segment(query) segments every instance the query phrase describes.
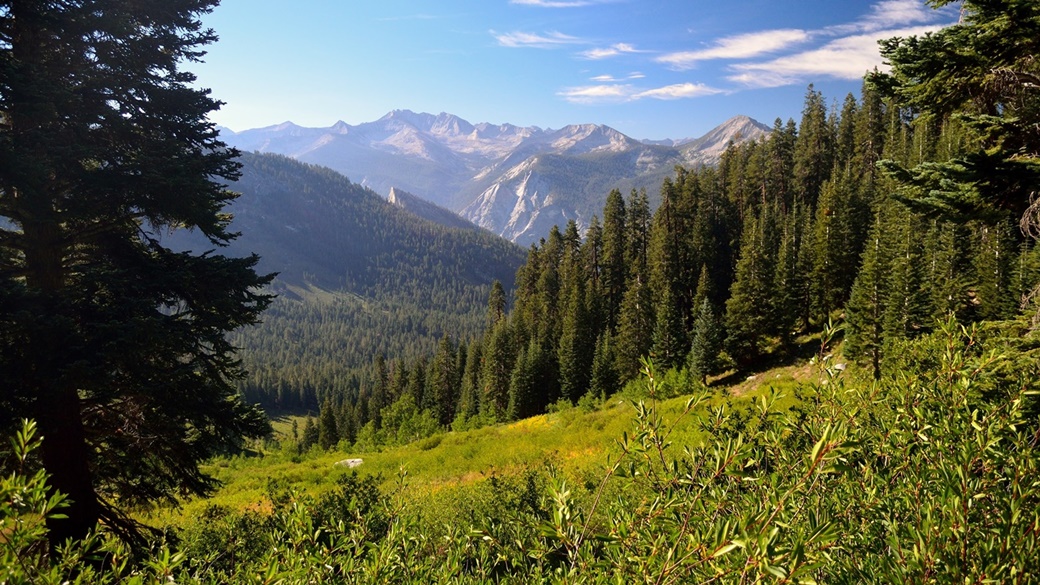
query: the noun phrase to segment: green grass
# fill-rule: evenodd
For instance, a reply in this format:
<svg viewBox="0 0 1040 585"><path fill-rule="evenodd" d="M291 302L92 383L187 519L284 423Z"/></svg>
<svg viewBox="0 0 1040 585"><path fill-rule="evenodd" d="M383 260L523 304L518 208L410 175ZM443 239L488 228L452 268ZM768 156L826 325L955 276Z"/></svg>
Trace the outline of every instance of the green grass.
<svg viewBox="0 0 1040 585"><path fill-rule="evenodd" d="M337 476L351 471L334 464L346 458L363 458L358 473L380 476L385 490L399 489L408 500L431 501L457 498L460 491L494 476L514 476L528 469L540 469L550 465L575 482L591 484L604 473L608 457L619 453L615 441L631 431L636 412L630 397L639 390L631 385L621 394L607 401L600 409L588 412L576 407L511 423L462 432L447 432L406 445L376 452L330 451L313 450L300 456L281 451L269 451L256 456L242 456L217 460L204 468L224 484L212 497L188 502L178 509L164 509L150 515L147 522L176 525L195 517L205 507L214 504L239 509L266 509L269 485L319 495L332 486ZM729 401L732 408L747 408L771 387L784 390L786 397L780 404L785 408L794 403L793 388L812 373L806 365L769 370L734 388L715 388L708 405L717 406ZM697 416L687 416L674 425L670 439L677 447L698 442ZM669 424L679 418L690 396L684 395L657 401L658 412ZM275 432L287 437L294 417L302 433L304 416L282 414L275 418ZM664 376L666 382L678 383L671 374Z"/></svg>

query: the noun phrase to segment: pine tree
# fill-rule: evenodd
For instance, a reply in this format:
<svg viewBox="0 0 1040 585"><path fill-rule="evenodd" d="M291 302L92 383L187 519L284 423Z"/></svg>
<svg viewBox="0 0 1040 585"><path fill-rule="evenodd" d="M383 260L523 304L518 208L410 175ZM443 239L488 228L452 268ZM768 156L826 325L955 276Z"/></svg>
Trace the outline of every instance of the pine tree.
<svg viewBox="0 0 1040 585"><path fill-rule="evenodd" d="M924 282L924 253L921 235L920 219L909 213L903 213L888 223L886 227L890 241L891 257L888 268L886 285L888 292L883 319L883 333L886 343L890 344L898 340L915 336L931 328L931 318L933 311L930 287L932 283Z"/></svg>
<svg viewBox="0 0 1040 585"><path fill-rule="evenodd" d="M979 317L986 319L1003 319L1011 317L1017 308L1017 300L1011 291L1012 287L1013 268L1016 257L1015 243L1008 224L992 226L981 225L977 230L975 252L973 260L976 285L976 298L979 304Z"/></svg>
<svg viewBox="0 0 1040 585"><path fill-rule="evenodd" d="M504 319L499 321L487 336L482 356L482 372L480 377L483 388L480 402L482 410L497 420L504 420L508 404L510 379L517 353L512 333L508 320Z"/></svg>
<svg viewBox="0 0 1040 585"><path fill-rule="evenodd" d="M623 197L616 188L609 193L604 209L602 276L602 285L605 297L604 310L606 315L605 328L612 332L616 329L618 316L628 279L626 259L627 213Z"/></svg>
<svg viewBox="0 0 1040 585"><path fill-rule="evenodd" d="M659 302L655 304L656 309L655 324L652 340L652 354L655 365L663 369L678 367L688 352L689 348L685 329L680 311L669 287L664 287Z"/></svg>
<svg viewBox="0 0 1040 585"><path fill-rule="evenodd" d="M892 202L882 201L876 214L864 251L860 270L853 287L849 302L846 308L848 328L845 353L854 358L865 357L870 360L874 379L880 379L884 345L884 319L888 295L887 278L892 254L890 245L886 237Z"/></svg>
<svg viewBox="0 0 1040 585"><path fill-rule="evenodd" d="M514 367L510 376L508 399L505 415L505 420L512 421L525 418L525 413L534 393L534 381L535 375L532 363L528 356L528 348L522 347L517 355ZM537 340L531 340L532 345L537 345Z"/></svg>
<svg viewBox="0 0 1040 585"><path fill-rule="evenodd" d="M727 342L731 356L743 363L750 363L760 356L764 349L765 337L774 333L773 285L775 257L770 240L772 233L772 223L768 207L762 207L761 218L749 216L745 225L735 277L730 296L726 303L725 323L729 336Z"/></svg>
<svg viewBox="0 0 1040 585"><path fill-rule="evenodd" d="M429 407L434 413L439 423L444 426L449 425L455 417L455 409L458 401L459 387L459 381L457 369L457 354L455 346L449 337L445 336L441 340L434 358L430 367L430 374L427 381L430 396Z"/></svg>
<svg viewBox="0 0 1040 585"><path fill-rule="evenodd" d="M323 450L328 450L337 444L339 439L339 435L336 418L336 409L334 403L327 398L323 403L319 413L318 436L318 445Z"/></svg>
<svg viewBox="0 0 1040 585"><path fill-rule="evenodd" d="M720 356L725 340L725 332L721 318L709 299L705 297L701 304L693 327L691 348L687 358L687 366L691 374L697 378L702 384L706 384L707 376L716 373L720 366Z"/></svg>
<svg viewBox="0 0 1040 585"><path fill-rule="evenodd" d="M616 367L620 380L627 380L636 376L640 366L640 358L649 355L653 342L654 316L649 286L634 279L626 289L621 308L615 346Z"/></svg>
<svg viewBox="0 0 1040 585"><path fill-rule="evenodd" d="M620 388L619 377L615 365L616 359L611 341L612 336L608 332L604 332L597 341L593 359L590 383L590 392L595 397L604 399L616 393Z"/></svg>
<svg viewBox="0 0 1040 585"><path fill-rule="evenodd" d="M313 418L309 414L306 418L301 441L300 449L304 451L308 449L312 446L318 444L320 440L320 434L319 425L314 422Z"/></svg>
<svg viewBox="0 0 1040 585"><path fill-rule="evenodd" d="M810 208L814 209L824 182L829 176L833 167L833 131L827 120L827 109L823 96L810 85L807 91L799 131L794 147L794 189L798 200Z"/></svg>
<svg viewBox="0 0 1040 585"><path fill-rule="evenodd" d="M583 280L578 280L570 285L566 309L564 314L558 352L560 388L561 397L575 402L587 389L594 349L594 341L586 305L586 296Z"/></svg>
<svg viewBox="0 0 1040 585"><path fill-rule="evenodd" d="M226 333L255 322L269 299L257 291L270 280L254 273L257 257L231 258L211 253L176 252L164 246L162 235L173 228L195 229L217 248L234 237L222 208L235 198L224 186L237 177L236 151L225 148L208 116L220 106L181 65L197 61L216 36L199 21L217 2L173 0L91 2L71 0L63 2L2 2L0 12L0 219L0 376L6 387L0 399L0 429L20 418L35 418L43 438L41 457L52 488L68 496L71 505L47 520L51 545L84 537L103 517L110 528L131 538L136 530L116 508L153 504L185 494L206 494L217 484L198 463L248 436L259 437L271 429L261 411L244 406L233 383L242 373Z"/></svg>
<svg viewBox="0 0 1040 585"><path fill-rule="evenodd" d="M489 294L487 313L485 324L486 330L489 331L504 317L506 309L506 297L504 289L500 281L493 281L491 290Z"/></svg>
<svg viewBox="0 0 1040 585"><path fill-rule="evenodd" d="M460 394L456 412L456 420L463 422L478 414L481 409L480 400L483 388L480 379L483 344L479 342L472 342L469 347L462 377Z"/></svg>
<svg viewBox="0 0 1040 585"><path fill-rule="evenodd" d="M1034 2L1015 0L965 0L961 5L961 21L924 37L896 38L882 42L881 54L892 66L890 73L874 73L869 81L901 104L915 110L923 120L940 123L956 115L971 131L972 150L943 161L906 169L895 156L885 164L885 170L901 184L901 196L921 210L961 219L981 219L1000 223L1010 212L1014 218L1023 217L1026 225L1036 225L1037 207L1031 204L1040 176L1040 95L1035 91L1040 72L1036 57L1040 49L1040 7ZM951 3L946 0L932 3L936 8Z"/></svg>
<svg viewBox="0 0 1040 585"><path fill-rule="evenodd" d="M854 282L859 248L855 233L852 188L844 173L838 172L835 179L824 183L816 211L814 265L812 275L814 309L821 322L826 322L831 312L844 306Z"/></svg>

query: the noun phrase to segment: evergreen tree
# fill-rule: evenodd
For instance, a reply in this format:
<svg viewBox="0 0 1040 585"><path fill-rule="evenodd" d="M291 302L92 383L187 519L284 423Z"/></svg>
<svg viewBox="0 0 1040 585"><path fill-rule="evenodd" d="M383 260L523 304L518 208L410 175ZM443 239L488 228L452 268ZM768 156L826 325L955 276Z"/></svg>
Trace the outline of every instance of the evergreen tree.
<svg viewBox="0 0 1040 585"><path fill-rule="evenodd" d="M601 277L604 294L605 329L613 332L617 326L617 320L628 279L626 255L627 213L623 197L616 188L609 193L604 209L602 277Z"/></svg>
<svg viewBox="0 0 1040 585"><path fill-rule="evenodd" d="M976 285L976 298L979 305L978 316L984 319L1003 319L1011 317L1019 305L1012 290L1013 267L1016 259L1016 243L1010 232L1010 227L1006 224L993 226L983 225L977 229L975 252L973 260Z"/></svg>
<svg viewBox="0 0 1040 585"><path fill-rule="evenodd" d="M824 183L816 211L814 264L811 278L813 285L813 298L816 314L822 323L826 321L831 312L844 306L855 278L859 248L855 232L852 188L845 174L838 171L835 179Z"/></svg>
<svg viewBox="0 0 1040 585"><path fill-rule="evenodd" d="M482 356L482 371L480 379L483 386L480 403L482 410L497 420L504 420L508 404L510 379L517 353L508 320L504 319L498 322L488 334Z"/></svg>
<svg viewBox="0 0 1040 585"><path fill-rule="evenodd" d="M492 285L488 300L487 315L485 325L487 332L505 316L506 306L506 297L504 289L500 281L494 280Z"/></svg>
<svg viewBox="0 0 1040 585"><path fill-rule="evenodd" d="M235 197L224 186L237 177L236 151L225 148L208 116L220 106L181 65L197 61L216 36L199 21L217 2L176 0L91 2L71 0L63 2L3 2L0 7L0 250L0 373L6 387L0 398L0 428L9 429L17 418L35 418L43 438L41 457L52 488L68 496L70 505L47 520L51 545L84 537L102 517L109 527L128 537L135 532L131 522L115 508L148 505L186 495L207 493L217 484L198 464L247 436L260 437L271 430L261 411L244 406L233 383L242 374L227 332L254 323L270 299L257 291L270 280L254 273L257 257L233 258L211 253L176 252L163 246L162 235L173 228L195 229L217 248L234 238L222 209Z"/></svg>
<svg viewBox="0 0 1040 585"><path fill-rule="evenodd" d="M431 397L428 408L432 411L440 424L446 426L454 420L459 391L459 379L457 369L457 354L456 349L450 338L444 336L441 341L430 367L430 374L427 381L428 393Z"/></svg>
<svg viewBox="0 0 1040 585"><path fill-rule="evenodd" d="M679 366L688 352L688 341L681 314L676 302L670 291L670 287L664 287L659 302L655 304L656 308L655 323L652 340L652 354L655 365L665 369Z"/></svg>
<svg viewBox="0 0 1040 585"><path fill-rule="evenodd" d="M604 399L616 393L620 388L619 377L615 365L616 359L611 341L612 336L605 331L597 341L593 359L590 383L590 393L595 397Z"/></svg>
<svg viewBox="0 0 1040 585"><path fill-rule="evenodd" d="M330 399L326 399L322 405L319 413L318 436L318 445L323 450L328 450L337 444L339 437L336 416L336 408L334 404Z"/></svg>
<svg viewBox="0 0 1040 585"><path fill-rule="evenodd" d="M308 450L311 446L319 444L320 438L320 432L319 425L314 422L313 418L309 414L306 419L302 435L302 439L300 447L303 451Z"/></svg>
<svg viewBox="0 0 1040 585"><path fill-rule="evenodd" d="M655 322L649 286L634 279L627 288L622 303L615 346L616 366L620 379L627 380L636 376L640 366L640 358L649 355L653 341L653 332Z"/></svg>
<svg viewBox="0 0 1040 585"><path fill-rule="evenodd" d="M931 319L933 312L930 290L931 283L924 282L924 265L923 247L920 237L921 233L920 220L911 213L903 213L888 223L887 228L891 251L886 286L888 291L883 319L883 333L886 343L891 344L897 340L915 336L931 328Z"/></svg>
<svg viewBox="0 0 1040 585"><path fill-rule="evenodd" d="M827 109L823 96L810 85L807 91L799 131L794 147L794 189L799 200L813 210L824 183L830 175L833 165L833 131L827 120Z"/></svg>
<svg viewBox="0 0 1040 585"><path fill-rule="evenodd" d="M784 218L777 255L773 286L774 294L772 306L772 319L779 334L782 346L787 347L791 344L792 333L802 313L803 291L809 276L800 270L799 261L800 247L804 245L802 231L803 223L801 217L802 205L798 205Z"/></svg>
<svg viewBox="0 0 1040 585"><path fill-rule="evenodd" d="M539 371L543 362L542 349L537 340L532 339L527 348L521 348L516 358L516 362L510 378L508 405L506 411L506 420L517 420L533 416L544 408L538 395Z"/></svg>
<svg viewBox="0 0 1040 585"><path fill-rule="evenodd" d="M702 301L693 327L691 347L686 363L690 373L698 379L702 384L706 384L708 375L716 373L720 366L720 356L725 340L725 333L721 317L706 296Z"/></svg>
<svg viewBox="0 0 1040 585"><path fill-rule="evenodd" d="M923 119L941 122L957 115L971 131L973 148L968 152L937 163L927 163L911 169L904 168L898 159L885 163L886 170L902 184L901 195L920 209L962 219L982 218L999 223L1010 210L1014 217L1023 217L1026 225L1036 225L1037 206L1031 205L1040 177L1040 96L1036 91L1040 68L1036 56L1040 50L1040 4L1021 0L965 0L961 5L961 21L924 37L895 38L882 42L882 54L892 66L890 74L874 73L869 80L879 89L919 113ZM940 0L932 4L938 8L951 2Z"/></svg>
<svg viewBox="0 0 1040 585"><path fill-rule="evenodd" d="M891 248L886 236L892 201L882 201L876 214L864 251L860 270L853 287L849 302L846 308L848 328L845 353L854 358L864 357L869 358L875 379L880 379L884 344L884 319L888 294L887 281L888 271L891 261Z"/></svg>
<svg viewBox="0 0 1040 585"><path fill-rule="evenodd" d="M483 344L474 341L469 347L463 372L459 399L456 411L456 420L465 421L479 413L481 409L480 402L483 387L480 379Z"/></svg>
<svg viewBox="0 0 1040 585"><path fill-rule="evenodd" d="M743 363L750 363L762 354L766 337L774 332L773 303L774 296L773 283L775 265L769 239L772 225L768 207L762 207L762 217L749 216L745 225L735 277L730 297L726 303L725 323L729 336L727 342L731 356Z"/></svg>
<svg viewBox="0 0 1040 585"><path fill-rule="evenodd" d="M578 279L570 286L566 309L563 320L558 352L560 394L567 400L575 401L587 390L594 349L594 339L588 313L586 309L586 296L583 281Z"/></svg>

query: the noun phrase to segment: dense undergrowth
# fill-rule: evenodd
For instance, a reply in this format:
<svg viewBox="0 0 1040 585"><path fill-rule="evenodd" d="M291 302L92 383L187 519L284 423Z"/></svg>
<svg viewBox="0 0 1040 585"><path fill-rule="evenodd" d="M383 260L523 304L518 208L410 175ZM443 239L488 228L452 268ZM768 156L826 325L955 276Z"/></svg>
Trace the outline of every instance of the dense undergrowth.
<svg viewBox="0 0 1040 585"><path fill-rule="evenodd" d="M898 373L876 382L858 380L824 357L818 360L819 380L787 392L767 392L748 400L722 400L705 392L688 398L679 410L655 408L662 381L649 365L644 374L649 398L636 404L634 426L619 435L605 467L576 471L558 457L443 489L440 498L417 498L374 475L341 474L321 491L310 494L287 482L269 485L260 507L208 506L196 521L166 532L149 553L135 556L104 532L54 558L47 553L44 518L60 511L60 499L46 496L45 477L35 471L31 425L13 443L12 470L0 487L0 583L97 583L174 581L180 583L451 582L928 582L1037 582L1040 527L1036 336L1023 325L1008 323L967 328L950 321L930 335L900 347Z"/></svg>

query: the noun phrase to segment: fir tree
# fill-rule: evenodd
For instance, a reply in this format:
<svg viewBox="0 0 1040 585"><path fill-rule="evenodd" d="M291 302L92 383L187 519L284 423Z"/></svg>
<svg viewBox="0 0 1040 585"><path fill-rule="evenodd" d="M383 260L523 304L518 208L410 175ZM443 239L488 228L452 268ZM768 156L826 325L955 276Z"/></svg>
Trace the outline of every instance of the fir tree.
<svg viewBox="0 0 1040 585"><path fill-rule="evenodd" d="M694 376L704 385L707 381L707 376L717 372L720 365L720 356L725 340L725 333L722 320L709 299L705 297L702 301L693 327L691 347L686 363L690 373Z"/></svg>
<svg viewBox="0 0 1040 585"><path fill-rule="evenodd" d="M773 306L774 292L772 288L775 264L768 236L771 224L768 207L763 207L761 219L750 215L745 226L735 278L730 297L726 303L726 328L729 334L727 344L733 357L743 363L750 363L761 355L764 349L765 337L774 332Z"/></svg>
<svg viewBox="0 0 1040 585"><path fill-rule="evenodd" d="M888 294L887 279L891 258L891 248L886 238L891 202L883 200L876 215L864 251L860 270L853 287L849 302L846 308L848 328L847 340L845 348L846 354L854 358L865 357L869 359L875 379L880 379L884 344L884 319Z"/></svg>
<svg viewBox="0 0 1040 585"><path fill-rule="evenodd" d="M615 365L616 359L611 341L612 336L605 331L597 341L593 359L590 383L590 391L593 396L604 399L616 393L620 388L619 377Z"/></svg>
<svg viewBox="0 0 1040 585"><path fill-rule="evenodd" d="M263 413L241 403L233 382L243 374L226 334L256 321L270 299L258 291L271 280L255 274L256 257L232 258L212 253L177 252L164 246L162 236L171 229L194 229L217 248L234 239L224 207L236 197L224 186L238 176L237 152L225 147L208 115L220 106L181 65L199 60L216 35L200 23L216 1L2 2L0 12L0 253L0 373L6 387L0 398L0 429L21 418L35 418L43 438L41 457L50 487L68 496L70 505L47 521L51 546L83 537L101 520L123 536L132 537L137 530L117 508L147 505L211 491L217 483L198 464L247 436L258 437L271 431Z"/></svg>
<svg viewBox="0 0 1040 585"><path fill-rule="evenodd" d="M586 307L586 296L583 280L576 280L569 288L566 311L563 320L558 352L560 387L560 392L563 398L573 401L580 397L588 388L590 368L593 356L594 344L589 317Z"/></svg>
<svg viewBox="0 0 1040 585"><path fill-rule="evenodd" d="M653 342L654 316L649 286L634 279L627 288L622 303L615 346L616 368L620 378L625 380L633 378L639 372L640 358L649 355Z"/></svg>
<svg viewBox="0 0 1040 585"><path fill-rule="evenodd" d="M604 294L605 329L612 332L616 329L618 316L628 279L626 258L627 212L623 197L616 188L609 193L604 207L602 276L601 277Z"/></svg>
<svg viewBox="0 0 1040 585"><path fill-rule="evenodd" d="M669 287L665 287L656 308L655 324L652 341L652 354L655 365L664 369L678 367L688 352L688 346L687 337L681 314L671 293Z"/></svg>
<svg viewBox="0 0 1040 585"><path fill-rule="evenodd" d="M511 329L508 320L504 319L497 323L488 334L482 356L482 371L480 379L483 386L483 390L480 402L482 410L497 420L503 420L508 406L508 400L510 379L517 353L515 347Z"/></svg>
<svg viewBox="0 0 1040 585"><path fill-rule="evenodd" d="M321 408L319 413L318 436L318 445L323 450L328 450L337 444L339 437L336 416L336 409L334 404L331 400L326 399Z"/></svg>

